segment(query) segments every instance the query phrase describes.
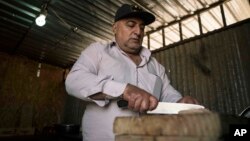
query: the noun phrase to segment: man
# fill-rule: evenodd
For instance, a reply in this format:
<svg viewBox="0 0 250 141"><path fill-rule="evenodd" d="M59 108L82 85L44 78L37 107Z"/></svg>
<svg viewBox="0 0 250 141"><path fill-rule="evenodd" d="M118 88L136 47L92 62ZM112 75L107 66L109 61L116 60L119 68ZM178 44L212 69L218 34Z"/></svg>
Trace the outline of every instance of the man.
<svg viewBox="0 0 250 141"><path fill-rule="evenodd" d="M190 96L183 97L171 86L169 80L166 75L164 67L157 62L155 58L151 57L151 54L149 50L141 46L143 39L145 26L155 21L155 17L150 13L144 11L137 6L133 6L125 4L117 10L115 17L115 22L113 25L113 30L115 37L114 41L106 45L98 43L91 44L89 47L84 50L67 77L66 82L66 88L69 94L79 98L90 102L86 108L82 122L83 134L83 141L110 141L114 140L113 129L113 122L116 116L136 116L149 110L153 110L157 107L158 101L174 102L197 103L197 101ZM117 101L122 98L128 102L127 108L119 108L117 105Z"/></svg>

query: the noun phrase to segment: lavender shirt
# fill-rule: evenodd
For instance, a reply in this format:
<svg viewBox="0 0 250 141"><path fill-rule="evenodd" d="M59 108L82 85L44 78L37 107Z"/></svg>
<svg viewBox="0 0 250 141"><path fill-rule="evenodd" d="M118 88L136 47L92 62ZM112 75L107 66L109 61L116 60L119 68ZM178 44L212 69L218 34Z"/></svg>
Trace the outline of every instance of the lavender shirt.
<svg viewBox="0 0 250 141"><path fill-rule="evenodd" d="M106 45L99 43L94 43L84 50L79 58L76 62L68 75L65 83L67 92L71 95L86 101L90 101L86 108L82 121L83 137L84 141L114 141L113 126L113 122L116 116L138 116L138 113L125 109L118 108L116 99L110 100L94 100L89 98L89 96L99 92L102 92L114 98L121 96L125 88L128 83L140 87L153 95L160 101L175 102L182 97L178 91L177 91L171 86L166 74L163 66L157 62L155 58L151 57L151 53L148 49L143 47L140 53L142 60L138 66L113 42Z"/></svg>

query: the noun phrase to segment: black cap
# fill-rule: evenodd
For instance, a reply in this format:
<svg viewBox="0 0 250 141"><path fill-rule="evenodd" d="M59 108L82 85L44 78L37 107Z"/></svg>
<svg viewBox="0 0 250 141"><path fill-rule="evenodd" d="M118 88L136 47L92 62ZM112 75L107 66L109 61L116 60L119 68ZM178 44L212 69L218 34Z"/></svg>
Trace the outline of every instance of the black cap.
<svg viewBox="0 0 250 141"><path fill-rule="evenodd" d="M115 22L125 18L132 17L137 17L143 20L145 25L151 24L151 23L155 21L155 16L152 14L148 12L144 11L143 10L143 9L136 5L133 5L123 4L117 11L115 15Z"/></svg>

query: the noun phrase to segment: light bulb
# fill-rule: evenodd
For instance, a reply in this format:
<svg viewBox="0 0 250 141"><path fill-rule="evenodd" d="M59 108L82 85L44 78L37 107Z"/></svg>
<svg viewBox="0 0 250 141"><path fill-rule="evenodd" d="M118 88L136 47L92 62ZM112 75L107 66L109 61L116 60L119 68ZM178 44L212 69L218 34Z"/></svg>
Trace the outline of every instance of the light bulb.
<svg viewBox="0 0 250 141"><path fill-rule="evenodd" d="M40 14L36 19L35 21L38 26L44 26L46 22L45 18L47 17L43 14Z"/></svg>

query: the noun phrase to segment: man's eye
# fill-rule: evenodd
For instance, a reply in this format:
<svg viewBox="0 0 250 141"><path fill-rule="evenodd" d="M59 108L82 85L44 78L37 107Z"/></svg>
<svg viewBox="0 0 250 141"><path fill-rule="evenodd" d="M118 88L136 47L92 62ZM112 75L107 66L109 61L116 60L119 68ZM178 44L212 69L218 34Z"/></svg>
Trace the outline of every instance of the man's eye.
<svg viewBox="0 0 250 141"><path fill-rule="evenodd" d="M127 26L132 27L134 27L136 25L132 23L128 23Z"/></svg>

